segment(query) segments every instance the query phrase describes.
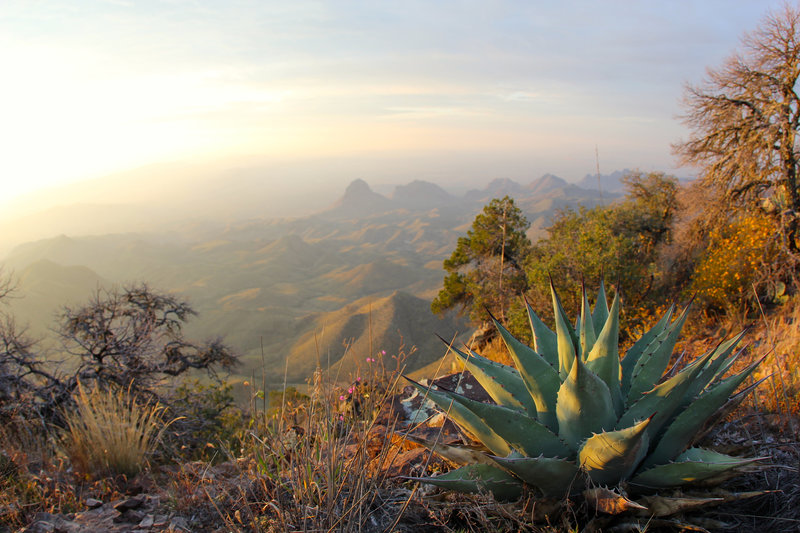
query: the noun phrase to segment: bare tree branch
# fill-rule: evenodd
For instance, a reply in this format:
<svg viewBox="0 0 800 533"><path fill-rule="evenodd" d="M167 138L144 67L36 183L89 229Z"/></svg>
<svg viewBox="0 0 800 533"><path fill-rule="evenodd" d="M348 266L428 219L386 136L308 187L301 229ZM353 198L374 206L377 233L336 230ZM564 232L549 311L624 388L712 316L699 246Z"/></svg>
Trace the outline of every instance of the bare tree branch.
<svg viewBox="0 0 800 533"><path fill-rule="evenodd" d="M800 123L800 101L796 89L800 73L800 9L787 5L779 12L770 14L755 31L745 36L742 41L742 52L731 57L718 69L709 69L707 79L699 86L687 85L683 103L685 110L683 121L693 131L688 139L673 146L682 163L699 167L702 186L718 190L721 203L739 210L758 210L774 222L777 232L786 236L785 243L788 254L800 256L800 186L798 182L800 161L798 131Z"/></svg>

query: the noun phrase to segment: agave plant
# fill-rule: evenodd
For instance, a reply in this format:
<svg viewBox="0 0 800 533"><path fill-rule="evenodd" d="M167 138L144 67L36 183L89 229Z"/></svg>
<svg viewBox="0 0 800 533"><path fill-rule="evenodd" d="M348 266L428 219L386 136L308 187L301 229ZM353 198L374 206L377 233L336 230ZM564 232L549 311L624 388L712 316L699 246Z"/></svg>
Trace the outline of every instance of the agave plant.
<svg viewBox="0 0 800 533"><path fill-rule="evenodd" d="M673 321L674 306L620 358L618 345L620 298L617 292L609 309L602 283L592 311L584 288L581 309L575 327L571 324L551 283L556 331L549 329L527 304L534 346L530 347L518 340L493 317L494 322L517 368L494 362L466 348L454 351L496 403L482 403L452 391L431 388L411 382L487 450L428 443L434 451L465 466L436 477L416 479L453 490L468 492L490 491L499 499L515 499L526 483L547 496L558 497L584 489L588 484L614 487L624 481L631 488L655 489L718 480L759 459L742 459L691 446L713 418L745 395L747 390L730 397L756 367L759 361L728 377L723 377L743 350L734 351L744 333L722 343L676 372L675 366L664 376L677 340L688 313L688 305Z"/></svg>

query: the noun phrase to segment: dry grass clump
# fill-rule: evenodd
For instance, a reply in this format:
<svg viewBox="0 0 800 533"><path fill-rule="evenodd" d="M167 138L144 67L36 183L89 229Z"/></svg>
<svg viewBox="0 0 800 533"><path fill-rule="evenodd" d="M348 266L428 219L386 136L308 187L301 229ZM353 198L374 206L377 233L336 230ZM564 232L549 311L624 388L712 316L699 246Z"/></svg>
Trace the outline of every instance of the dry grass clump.
<svg viewBox="0 0 800 533"><path fill-rule="evenodd" d="M250 421L238 450L228 450L232 460L227 463L238 468L237 483L208 483L208 497L230 530L275 531L382 531L388 529L399 515L403 501L393 497L387 470L400 450L392 445L395 420L383 408L394 393L400 374L399 370L386 371L382 359L383 351L368 359L366 368L345 385L334 377L317 369L306 397L291 393L266 395L263 390L253 390ZM221 475L224 469L218 468L214 471Z"/></svg>
<svg viewBox="0 0 800 533"><path fill-rule="evenodd" d="M760 366L758 371L760 375L754 377L759 378L771 375L768 383L762 386L756 397L762 409L789 417L800 415L800 300L796 299L783 307L782 312L769 316L762 313L761 330L758 335L758 342L771 350L766 359Z"/></svg>
<svg viewBox="0 0 800 533"><path fill-rule="evenodd" d="M141 402L124 389L100 389L96 385L88 392L80 383L73 396L75 408L65 413L66 427L62 439L65 452L75 468L92 475L122 475L130 477L141 471L147 463L147 458L158 444L166 426L163 419L164 408L156 402Z"/></svg>
<svg viewBox="0 0 800 533"><path fill-rule="evenodd" d="M113 486L104 479L91 484L82 483L69 472L68 465L57 455L51 435L39 422L27 420L15 416L4 420L0 428L0 531L15 531L29 524L37 513L67 513L82 510L86 496L101 497L115 493Z"/></svg>

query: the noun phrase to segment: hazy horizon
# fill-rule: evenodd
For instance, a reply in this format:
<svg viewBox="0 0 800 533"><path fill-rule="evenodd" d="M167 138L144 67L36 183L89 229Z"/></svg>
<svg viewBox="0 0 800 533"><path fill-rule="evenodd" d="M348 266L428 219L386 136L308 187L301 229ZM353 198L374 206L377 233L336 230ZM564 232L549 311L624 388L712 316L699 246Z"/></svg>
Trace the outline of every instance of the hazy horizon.
<svg viewBox="0 0 800 533"><path fill-rule="evenodd" d="M601 174L624 168L668 171L676 166L669 145L687 134L677 118L684 82L699 82L708 68L736 51L741 35L783 2L684 1L666 4L580 1L557 5L537 5L522 1L378 4L351 2L190 2L179 0L139 2L92 0L75 5L58 0L33 3L9 0L0 5L0 60L5 72L0 94L3 192L0 207L6 212L32 193L70 183L91 191L101 177L143 173L156 168L235 169L269 166L276 191L291 183L291 195L336 186L360 177L375 185L423 179L454 187L502 176L525 182L550 172L572 181L595 172L597 148ZM183 174L165 189L189 187L200 180Z"/></svg>

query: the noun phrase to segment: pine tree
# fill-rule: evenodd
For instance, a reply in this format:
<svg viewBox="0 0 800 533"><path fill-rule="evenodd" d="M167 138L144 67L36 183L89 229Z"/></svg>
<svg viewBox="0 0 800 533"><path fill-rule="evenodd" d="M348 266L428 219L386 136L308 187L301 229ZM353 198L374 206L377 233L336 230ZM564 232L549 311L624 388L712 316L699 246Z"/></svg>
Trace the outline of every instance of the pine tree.
<svg viewBox="0 0 800 533"><path fill-rule="evenodd" d="M459 238L456 248L443 265L446 273L443 286L431 306L433 312L440 314L450 309L456 309L461 313L468 312L472 321L479 325L489 319L486 309L503 320L511 302L527 290L527 281L523 266L524 260L531 248L531 243L525 232L530 224L512 198L506 196L501 199L493 199L475 219L467 235Z"/></svg>

